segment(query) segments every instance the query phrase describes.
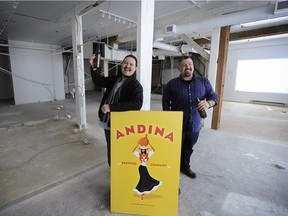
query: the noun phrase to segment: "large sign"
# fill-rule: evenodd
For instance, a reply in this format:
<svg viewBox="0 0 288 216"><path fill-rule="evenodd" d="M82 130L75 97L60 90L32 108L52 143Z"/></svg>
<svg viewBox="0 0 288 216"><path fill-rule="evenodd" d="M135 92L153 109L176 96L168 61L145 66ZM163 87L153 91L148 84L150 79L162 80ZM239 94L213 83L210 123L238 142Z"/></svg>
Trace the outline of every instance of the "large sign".
<svg viewBox="0 0 288 216"><path fill-rule="evenodd" d="M182 120L183 116L182 112L158 111L130 111L126 112L111 112L111 212L145 215L167 215L172 216L178 214L178 195L180 168L180 157L182 129Z"/></svg>

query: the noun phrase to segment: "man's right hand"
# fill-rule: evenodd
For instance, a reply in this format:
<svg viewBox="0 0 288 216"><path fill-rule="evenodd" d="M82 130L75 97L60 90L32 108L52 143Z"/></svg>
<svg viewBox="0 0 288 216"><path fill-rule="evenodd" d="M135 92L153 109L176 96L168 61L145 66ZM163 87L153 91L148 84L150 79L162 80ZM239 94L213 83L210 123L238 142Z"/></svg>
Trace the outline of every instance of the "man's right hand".
<svg viewBox="0 0 288 216"><path fill-rule="evenodd" d="M96 66L97 62L96 56L94 53L90 58L89 62L92 68L95 69L96 69L97 65Z"/></svg>

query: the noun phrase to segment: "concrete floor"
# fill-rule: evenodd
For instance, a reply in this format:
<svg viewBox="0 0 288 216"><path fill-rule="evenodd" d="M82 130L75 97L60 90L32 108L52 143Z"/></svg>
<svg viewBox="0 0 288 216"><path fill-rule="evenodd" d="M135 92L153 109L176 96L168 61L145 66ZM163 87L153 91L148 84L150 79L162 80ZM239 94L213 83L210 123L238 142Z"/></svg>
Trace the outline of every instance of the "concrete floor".
<svg viewBox="0 0 288 216"><path fill-rule="evenodd" d="M75 130L75 103L73 99L51 102L14 106L4 102L0 103L0 216L45 216L50 215L73 216L95 216L118 215L123 214L110 213L110 172L106 159L106 146L103 131L98 125L97 111L99 106L100 95L93 92L88 92L86 97L88 129L82 132ZM191 160L192 168L198 175L197 179L193 180L181 174L180 179L181 194L179 198L178 216L288 216L288 108L263 105L224 102L223 107L220 130L203 129ZM161 110L161 98L157 96L152 99L151 110Z"/></svg>

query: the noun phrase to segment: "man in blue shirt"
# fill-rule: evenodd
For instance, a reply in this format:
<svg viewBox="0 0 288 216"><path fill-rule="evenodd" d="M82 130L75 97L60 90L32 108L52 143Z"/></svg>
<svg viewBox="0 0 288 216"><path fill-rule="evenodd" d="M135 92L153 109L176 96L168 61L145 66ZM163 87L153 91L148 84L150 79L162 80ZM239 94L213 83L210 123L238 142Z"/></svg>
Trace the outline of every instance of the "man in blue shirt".
<svg viewBox="0 0 288 216"><path fill-rule="evenodd" d="M181 156L180 171L192 179L197 177L196 173L191 170L190 165L190 159L193 152L193 147L197 142L202 125L202 119L198 111L205 111L205 109L213 107L218 104L218 99L217 95L213 89L211 84L207 78L194 75L194 65L190 56L181 56L178 62L178 69L180 73L180 76L169 81L166 86L162 99L162 106L164 111L183 111L182 145L181 152Z"/></svg>

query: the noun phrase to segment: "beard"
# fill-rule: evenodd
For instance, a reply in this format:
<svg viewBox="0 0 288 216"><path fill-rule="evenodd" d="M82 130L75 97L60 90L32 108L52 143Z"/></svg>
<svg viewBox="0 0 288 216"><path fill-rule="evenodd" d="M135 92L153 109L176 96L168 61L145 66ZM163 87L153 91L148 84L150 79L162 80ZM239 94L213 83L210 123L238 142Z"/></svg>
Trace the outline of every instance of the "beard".
<svg viewBox="0 0 288 216"><path fill-rule="evenodd" d="M182 72L183 76L183 78L191 77L193 73L193 71L191 70L185 70L183 74Z"/></svg>

